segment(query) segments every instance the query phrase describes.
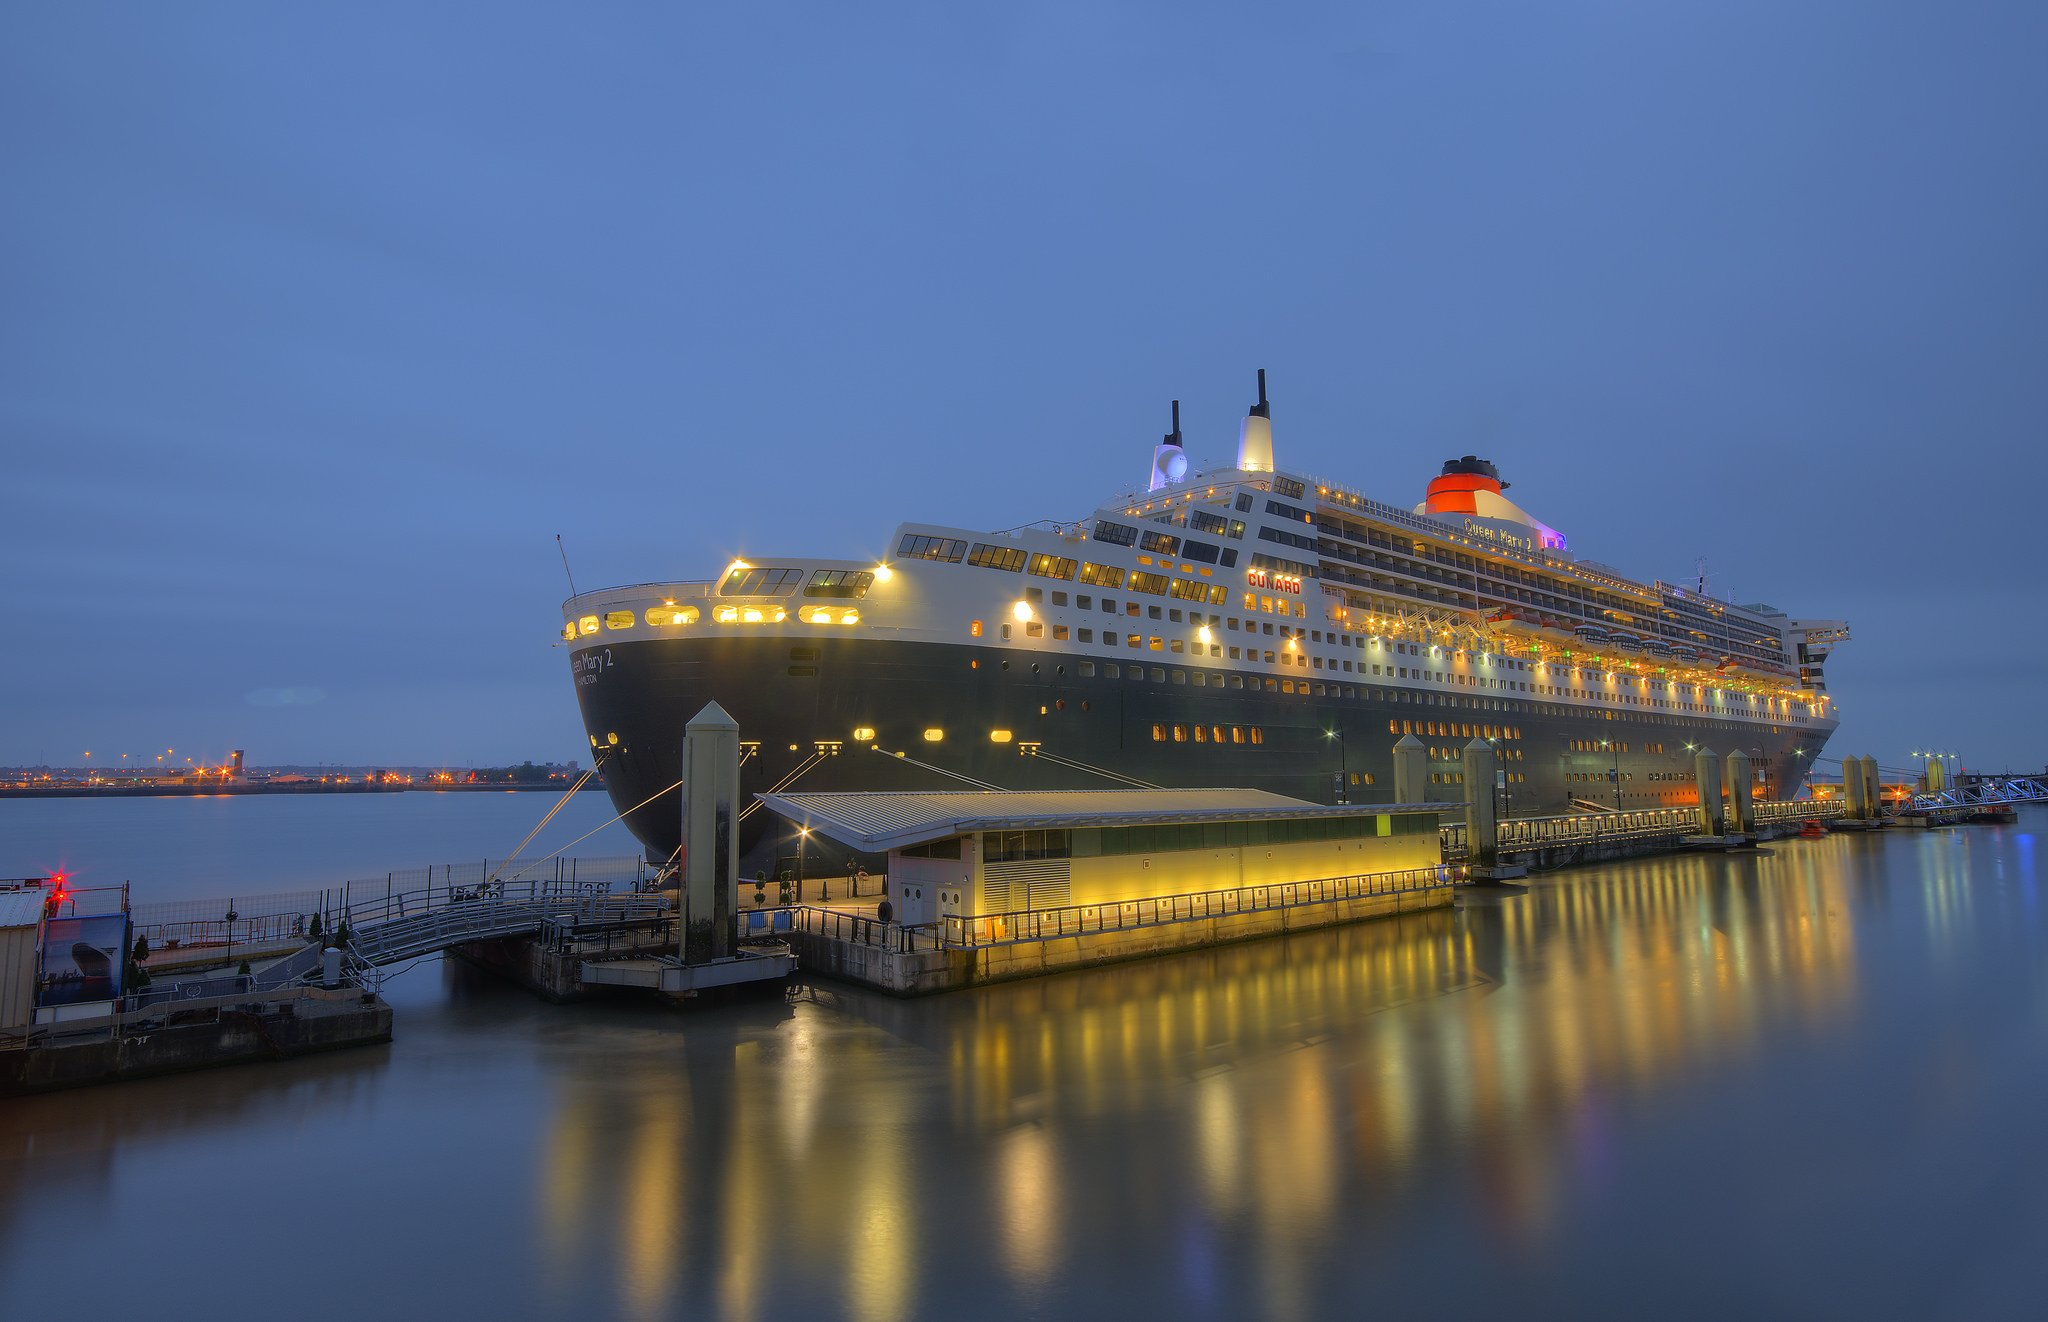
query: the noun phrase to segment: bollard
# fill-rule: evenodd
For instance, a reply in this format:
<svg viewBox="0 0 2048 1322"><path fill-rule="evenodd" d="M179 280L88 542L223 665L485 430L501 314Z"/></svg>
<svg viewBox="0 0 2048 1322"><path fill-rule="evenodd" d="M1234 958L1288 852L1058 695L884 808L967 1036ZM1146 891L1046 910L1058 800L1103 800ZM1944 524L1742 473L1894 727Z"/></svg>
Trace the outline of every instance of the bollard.
<svg viewBox="0 0 2048 1322"><path fill-rule="evenodd" d="M737 953L739 758L738 726L724 709L712 701L686 725L683 755L683 809L684 884L680 895L679 953L684 964L701 964Z"/></svg>
<svg viewBox="0 0 2048 1322"><path fill-rule="evenodd" d="M1471 876L1476 880L1497 881L1526 875L1526 868L1501 864L1498 846L1498 811L1496 795L1497 750L1483 739L1473 738L1462 751L1467 858Z"/></svg>
<svg viewBox="0 0 2048 1322"><path fill-rule="evenodd" d="M1882 794L1877 763L1874 756L1866 755L1860 759L1860 777L1862 788L1862 797L1865 810L1864 816L1869 820L1879 820L1882 815Z"/></svg>
<svg viewBox="0 0 2048 1322"><path fill-rule="evenodd" d="M338 988L341 984L341 953L336 947L331 946L324 948L322 963L322 987L330 990Z"/></svg>
<svg viewBox="0 0 2048 1322"><path fill-rule="evenodd" d="M1755 820L1752 794L1753 788L1753 767L1748 754L1738 749L1730 754L1725 762L1725 785L1727 800L1727 829L1730 834L1752 837L1755 832Z"/></svg>
<svg viewBox="0 0 2048 1322"><path fill-rule="evenodd" d="M1721 766L1719 756L1711 750L1702 748L1695 755L1695 775L1699 796L1699 833L1704 836L1718 837L1724 833Z"/></svg>
<svg viewBox="0 0 2048 1322"><path fill-rule="evenodd" d="M1415 735L1409 734L1397 741L1393 747L1394 802L1402 805L1427 802L1427 773L1428 757L1426 747Z"/></svg>

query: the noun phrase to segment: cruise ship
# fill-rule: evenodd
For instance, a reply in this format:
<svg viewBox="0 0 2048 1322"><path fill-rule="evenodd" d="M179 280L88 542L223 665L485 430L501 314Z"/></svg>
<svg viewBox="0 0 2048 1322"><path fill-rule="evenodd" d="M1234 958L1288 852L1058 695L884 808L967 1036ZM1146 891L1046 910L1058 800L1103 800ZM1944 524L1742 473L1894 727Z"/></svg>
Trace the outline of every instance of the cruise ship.
<svg viewBox="0 0 2048 1322"><path fill-rule="evenodd" d="M816 560L750 553L706 579L645 583L579 594L565 602L561 631L587 732L613 802L654 859L673 858L679 846L681 744L687 720L716 700L741 726L744 790L1251 786L1319 802L1392 802L1394 744L1411 735L1428 751L1427 799L1462 802L1462 748L1474 738L1492 741L1499 755L1496 791L1511 816L1693 804L1695 749L1750 753L1760 796L1791 799L1837 723L1821 673L1830 648L1849 637L1844 621L1794 618L1771 606L1720 601L1697 587L1638 580L1573 552L1565 536L1517 506L1493 463L1471 455L1445 462L1412 509L1381 502L1339 482L1277 468L1263 370L1231 469L1191 471L1174 406L1173 429L1154 447L1147 482L1076 522L988 532L940 523L906 523L857 559ZM746 818L743 845L762 848L769 813Z"/></svg>

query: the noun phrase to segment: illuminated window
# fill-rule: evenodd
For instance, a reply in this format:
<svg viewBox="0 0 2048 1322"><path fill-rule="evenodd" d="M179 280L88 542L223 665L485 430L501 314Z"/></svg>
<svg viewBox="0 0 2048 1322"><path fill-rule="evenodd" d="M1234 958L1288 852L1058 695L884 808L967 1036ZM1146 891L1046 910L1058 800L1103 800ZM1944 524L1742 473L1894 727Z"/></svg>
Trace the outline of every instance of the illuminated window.
<svg viewBox="0 0 2048 1322"><path fill-rule="evenodd" d="M1007 729L992 729L989 736L991 743L1006 744L1012 741L1012 732Z"/></svg>
<svg viewBox="0 0 2048 1322"><path fill-rule="evenodd" d="M1177 724L1172 727L1174 742L1187 742L1187 727Z"/></svg>
<svg viewBox="0 0 2048 1322"><path fill-rule="evenodd" d="M872 742L876 736L876 730L872 727L857 727L852 732L852 738L858 742Z"/></svg>
<svg viewBox="0 0 2048 1322"><path fill-rule="evenodd" d="M562 631L563 640L568 641L574 640L577 635L577 629L575 621L565 621Z"/></svg>
<svg viewBox="0 0 2048 1322"><path fill-rule="evenodd" d="M1263 731L1261 727L1252 727L1249 732L1250 742L1255 745L1259 745L1263 743Z"/></svg>
<svg viewBox="0 0 2048 1322"><path fill-rule="evenodd" d="M584 635L589 635L597 633L601 627L598 617L594 615L587 615L580 618L577 625L579 632Z"/></svg>
<svg viewBox="0 0 2048 1322"><path fill-rule="evenodd" d="M1165 728L1162 724L1154 724L1152 727L1152 740L1159 743L1166 739Z"/></svg>
<svg viewBox="0 0 2048 1322"><path fill-rule="evenodd" d="M646 623L650 626L670 626L696 623L700 617L700 609L694 606L686 607L663 606L649 609L645 613Z"/></svg>
<svg viewBox="0 0 2048 1322"><path fill-rule="evenodd" d="M795 591L804 578L804 571L797 569L760 569L740 566L727 575L720 588L721 595L736 596L767 595L787 595Z"/></svg>
<svg viewBox="0 0 2048 1322"><path fill-rule="evenodd" d="M1203 743L1207 742L1207 727L1196 725L1193 729L1194 742L1199 743Z"/></svg>
<svg viewBox="0 0 2048 1322"><path fill-rule="evenodd" d="M970 636L977 638L983 636L983 622L978 619L971 621L969 631Z"/></svg>
<svg viewBox="0 0 2048 1322"><path fill-rule="evenodd" d="M804 588L803 596L814 598L857 599L865 597L875 575L870 571L838 570L819 570L814 572Z"/></svg>
<svg viewBox="0 0 2048 1322"><path fill-rule="evenodd" d="M943 740L944 732L942 728L933 727L923 730L922 735L924 741L936 743Z"/></svg>

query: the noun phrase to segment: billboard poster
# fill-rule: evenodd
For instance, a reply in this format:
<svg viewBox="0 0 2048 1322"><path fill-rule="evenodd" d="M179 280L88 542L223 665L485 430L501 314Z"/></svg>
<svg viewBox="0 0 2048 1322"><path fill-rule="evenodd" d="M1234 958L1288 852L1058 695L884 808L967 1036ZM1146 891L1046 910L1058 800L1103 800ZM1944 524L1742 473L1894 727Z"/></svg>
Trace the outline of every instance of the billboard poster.
<svg viewBox="0 0 2048 1322"><path fill-rule="evenodd" d="M121 996L128 944L128 916L122 913L80 918L52 919L46 922L38 1000L40 1006L59 1006L113 1000Z"/></svg>

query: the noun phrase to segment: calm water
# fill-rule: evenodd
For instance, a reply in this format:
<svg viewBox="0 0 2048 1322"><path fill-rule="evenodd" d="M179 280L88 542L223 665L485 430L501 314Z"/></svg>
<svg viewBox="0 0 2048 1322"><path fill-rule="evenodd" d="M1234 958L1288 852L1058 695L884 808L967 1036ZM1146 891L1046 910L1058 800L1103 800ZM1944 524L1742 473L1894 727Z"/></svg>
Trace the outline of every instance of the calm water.
<svg viewBox="0 0 2048 1322"><path fill-rule="evenodd" d="M294 1317L1323 1317L1511 1310L1515 1316L2033 1316L2048 1292L2048 937L2042 912L2039 811L2018 826L1779 843L1762 857L1658 860L1568 873L1448 912L908 1003L822 985L791 1001L683 1013L634 1004L552 1008L452 965L424 964L392 982L398 1038L389 1048L51 1096L0 1109L0 1293L9 1315L187 1316L271 1301ZM99 805L97 848L177 819L147 805ZM270 847L203 833L188 837L259 860ZM179 876L203 875L211 859L163 865Z"/></svg>

